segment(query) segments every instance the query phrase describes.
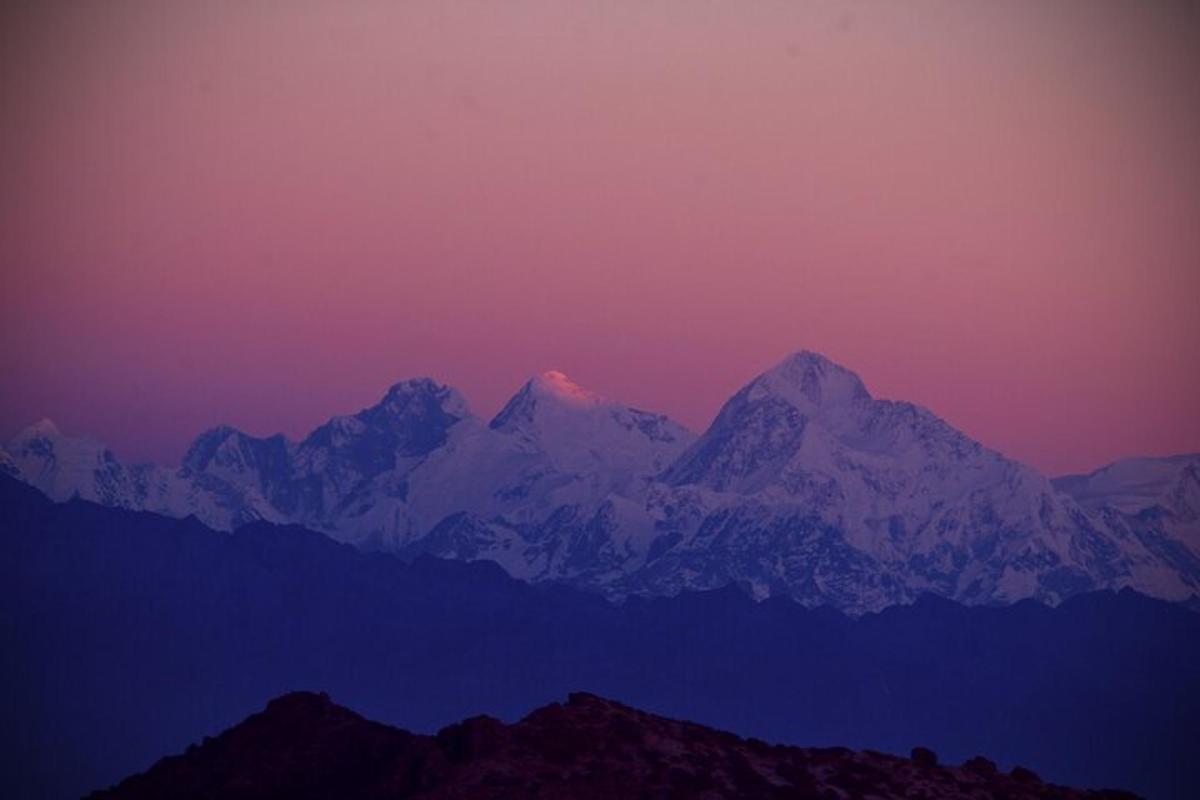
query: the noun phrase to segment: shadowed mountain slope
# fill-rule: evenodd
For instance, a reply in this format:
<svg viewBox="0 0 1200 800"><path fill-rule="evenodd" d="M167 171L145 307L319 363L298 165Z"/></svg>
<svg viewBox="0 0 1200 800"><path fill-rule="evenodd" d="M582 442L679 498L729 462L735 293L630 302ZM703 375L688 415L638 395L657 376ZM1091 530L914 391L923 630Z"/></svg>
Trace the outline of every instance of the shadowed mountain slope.
<svg viewBox="0 0 1200 800"><path fill-rule="evenodd" d="M1044 784L1035 773L1019 767L1006 774L984 757L975 757L961 767L939 766L934 752L918 747L908 759L869 751L856 752L843 748L809 749L772 745L705 727L649 714L586 693L571 693L567 703L547 705L509 726L491 717L474 717L441 730L436 736L419 736L367 720L331 702L326 695L297 692L270 701L265 710L178 756L164 758L148 771L90 796L92 800L148 800L152 798L254 800L283 797L301 800L336 797L346 800L420 799L424 800L542 798L549 800L608 800L615 797L676 798L754 798L781 800L920 797L930 800L971 797L1016 800L1119 800L1135 796L1119 791L1084 791Z"/></svg>

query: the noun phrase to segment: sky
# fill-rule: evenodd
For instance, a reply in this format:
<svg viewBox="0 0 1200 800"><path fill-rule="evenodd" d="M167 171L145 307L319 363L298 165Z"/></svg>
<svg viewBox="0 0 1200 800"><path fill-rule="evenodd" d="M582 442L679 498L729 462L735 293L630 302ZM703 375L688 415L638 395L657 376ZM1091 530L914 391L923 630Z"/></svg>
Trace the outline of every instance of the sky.
<svg viewBox="0 0 1200 800"><path fill-rule="evenodd" d="M1200 451L1200 94L1200 15L1190 3L1094 2L582 2L49 2L4 4L0 31L0 440L41 416L111 444L120 457L175 463L199 431L224 422L254 433L301 435L330 416L371 405L398 379L427 374L460 388L478 414L492 415L529 375L556 368L598 393L704 428L731 393L792 350L816 350L856 371L876 396L917 401L982 442L1052 474L1092 469L1118 457Z"/></svg>

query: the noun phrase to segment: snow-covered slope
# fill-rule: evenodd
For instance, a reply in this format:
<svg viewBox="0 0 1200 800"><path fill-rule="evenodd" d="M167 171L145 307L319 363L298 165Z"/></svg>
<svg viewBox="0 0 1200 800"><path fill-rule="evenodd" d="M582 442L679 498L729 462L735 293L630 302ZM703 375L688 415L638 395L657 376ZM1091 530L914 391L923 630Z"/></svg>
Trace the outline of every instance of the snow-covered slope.
<svg viewBox="0 0 1200 800"><path fill-rule="evenodd" d="M751 382L726 404L709 430L662 476L666 486L653 500L659 538L651 545L655 556L627 579L628 586L662 592L739 580L760 596L787 593L807 602L833 602L866 609L906 601L926 591L968 602L1007 602L1029 596L1051 601L1095 587L1125 585L1182 599L1195 591L1199 570L1186 581L1135 537L1095 524L1078 504L1034 470L987 449L917 405L873 399L856 375L816 354L801 351Z"/></svg>
<svg viewBox="0 0 1200 800"><path fill-rule="evenodd" d="M6 445L7 460L25 480L34 485L54 500L63 501L75 496L104 504L133 507L137 502L135 481L130 473L107 448L92 439L67 439L52 421L43 419L26 428Z"/></svg>
<svg viewBox="0 0 1200 800"><path fill-rule="evenodd" d="M1132 458L1119 461L1086 475L1066 476L1054 480L1055 486L1075 499L1094 517L1103 521L1109 528L1126 532L1141 539L1167 562L1194 566L1200 564L1200 454L1186 454L1162 458Z"/></svg>
<svg viewBox="0 0 1200 800"><path fill-rule="evenodd" d="M695 438L690 432L665 416L633 409L602 398L580 387L560 372L551 371L530 380L488 425L490 429L543 454L558 471L588 476L591 481L620 492L645 475L659 473Z"/></svg>
<svg viewBox="0 0 1200 800"><path fill-rule="evenodd" d="M218 496L246 498L251 516L292 521L327 532L334 537L369 548L386 548L413 535L408 506L409 473L432 453L444 447L457 427L473 421L461 396L454 390L428 379L413 379L394 384L377 404L354 414L330 419L297 443L279 435L257 438L224 425L201 434L186 454L181 473Z"/></svg>
<svg viewBox="0 0 1200 800"><path fill-rule="evenodd" d="M260 516L279 521L279 515L254 515L254 498L225 495L196 480L184 470L174 470L149 464L125 465L106 447L93 439L66 437L51 421L44 419L27 428L11 440L0 453L0 468L36 487L54 500L63 501L78 498L116 507L150 511L178 517L194 515L213 528L228 529Z"/></svg>
<svg viewBox="0 0 1200 800"><path fill-rule="evenodd" d="M496 561L512 574L529 580L563 580L612 595L667 594L736 582L759 596L788 595L808 604L828 603L852 611L875 610L929 592L971 603L1004 603L1031 596L1050 602L1093 588L1130 586L1161 598L1183 599L1200 592L1198 457L1123 462L1095 473L1051 482L1034 470L988 449L917 405L873 398L857 375L814 353L801 351L749 383L727 402L710 428L698 438L668 418L606 400L553 371L529 380L490 423L473 416L457 391L425 378L398 383L375 405L353 415L333 418L298 442L279 436L257 438L223 425L204 433L191 446L180 469L123 465L99 443L65 437L48 423L36 424L0 451L0 466L62 501L76 495L108 504L176 515L195 514L211 525L228 529L254 519L297 522L364 548Z"/></svg>
<svg viewBox="0 0 1200 800"><path fill-rule="evenodd" d="M694 435L665 417L621 405L584 390L556 371L530 380L489 424L470 413L459 392L426 378L394 384L377 404L351 415L332 418L298 442L282 436L256 437L224 425L205 431L191 444L179 469L123 465L109 449L90 439L64 437L48 420L29 427L0 451L0 468L29 482L60 502L76 496L114 506L150 510L177 516L196 515L214 527L229 529L257 519L300 523L368 549L418 550L416 543L448 517L460 512L509 524L534 525L564 514L592 513L612 496L643 494L653 478L694 440Z"/></svg>
<svg viewBox="0 0 1200 800"><path fill-rule="evenodd" d="M1112 507L1125 513L1134 514L1157 507L1192 520L1200 519L1200 454L1185 454L1159 458L1133 458L1120 460L1086 475L1072 475L1054 479L1054 484L1087 507L1094 509Z"/></svg>
<svg viewBox="0 0 1200 800"><path fill-rule="evenodd" d="M589 517L619 502L639 507L654 478L695 439L693 434L667 417L631 408L590 393L558 372L549 372L528 381L487 426L468 426L414 471L411 503L414 516L434 535L409 543L409 548L455 557L494 558L519 577L566 577L569 571L555 565L570 551L555 533L566 521ZM450 529L460 532L449 540L443 535Z"/></svg>

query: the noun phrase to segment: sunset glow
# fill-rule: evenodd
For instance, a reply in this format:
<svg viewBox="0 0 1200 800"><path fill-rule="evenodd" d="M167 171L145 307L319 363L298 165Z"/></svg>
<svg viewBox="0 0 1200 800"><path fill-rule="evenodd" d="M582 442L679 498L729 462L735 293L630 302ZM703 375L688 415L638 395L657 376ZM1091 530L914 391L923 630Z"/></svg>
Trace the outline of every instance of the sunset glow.
<svg viewBox="0 0 1200 800"><path fill-rule="evenodd" d="M327 418L373 404L396 379L427 374L460 388L478 414L492 415L530 376L556 366L593 392L673 416L701 431L731 392L790 352L807 347L856 370L874 395L918 401L981 441L1050 473L1091 469L1118 457L1199 450L1200 167L1196 12L1179 3L645 3L41 3L6 9L0 22L0 386L0 439L45 415L71 435L94 435L125 457L175 462L198 431L223 421L256 433L302 434Z"/></svg>

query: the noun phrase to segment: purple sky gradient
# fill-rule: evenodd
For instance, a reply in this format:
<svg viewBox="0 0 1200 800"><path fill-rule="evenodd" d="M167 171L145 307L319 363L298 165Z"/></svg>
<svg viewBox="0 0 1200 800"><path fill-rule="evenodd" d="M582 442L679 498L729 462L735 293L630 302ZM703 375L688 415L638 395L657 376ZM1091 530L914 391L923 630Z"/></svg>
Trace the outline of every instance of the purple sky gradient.
<svg viewBox="0 0 1200 800"><path fill-rule="evenodd" d="M918 401L985 443L1052 473L1089 469L1120 456L1200 450L1200 111L1195 94L1200 18L1188 3L1044 2L554 2L530 3L35 3L0 14L0 438L42 415L111 443L121 456L174 462L199 430L224 421L256 433L303 433L325 418L373 403L394 380L425 373L460 387L479 413L492 414L528 375L556 367L597 392L704 427L731 392L789 351L812 348L856 370L876 395Z"/></svg>

